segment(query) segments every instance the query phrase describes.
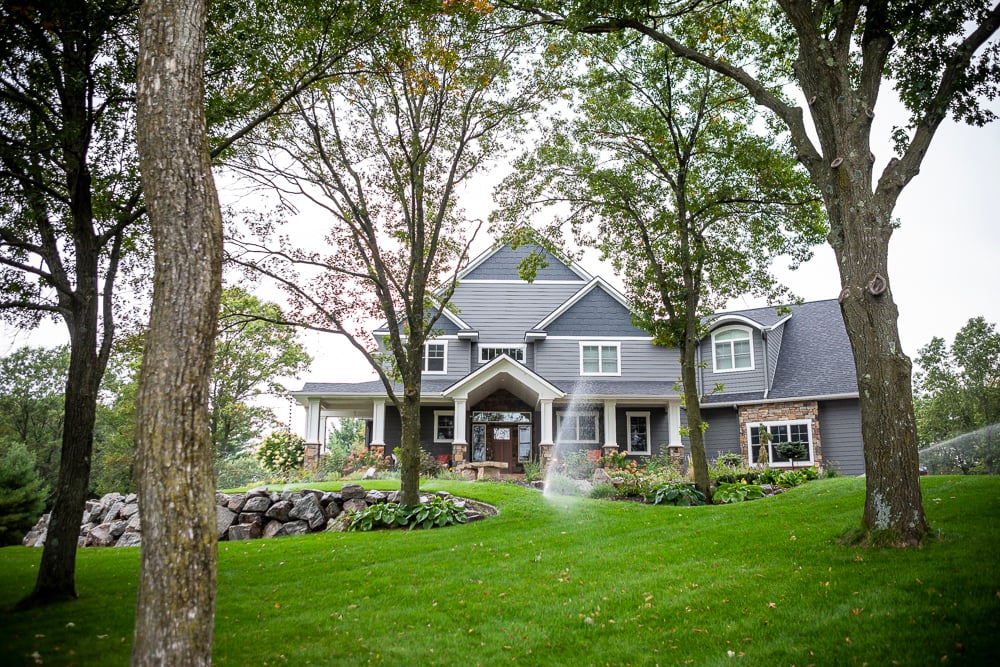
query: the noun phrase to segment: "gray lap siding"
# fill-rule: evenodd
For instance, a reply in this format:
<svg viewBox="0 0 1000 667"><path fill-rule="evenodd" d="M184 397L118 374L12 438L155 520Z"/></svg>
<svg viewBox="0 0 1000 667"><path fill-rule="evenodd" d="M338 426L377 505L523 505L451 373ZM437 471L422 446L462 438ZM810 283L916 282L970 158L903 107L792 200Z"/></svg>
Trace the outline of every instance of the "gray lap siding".
<svg viewBox="0 0 1000 667"><path fill-rule="evenodd" d="M861 431L860 411L858 398L845 400L825 401L819 402L819 420L821 425L823 457L824 467L836 470L845 475L861 475L865 472Z"/></svg>

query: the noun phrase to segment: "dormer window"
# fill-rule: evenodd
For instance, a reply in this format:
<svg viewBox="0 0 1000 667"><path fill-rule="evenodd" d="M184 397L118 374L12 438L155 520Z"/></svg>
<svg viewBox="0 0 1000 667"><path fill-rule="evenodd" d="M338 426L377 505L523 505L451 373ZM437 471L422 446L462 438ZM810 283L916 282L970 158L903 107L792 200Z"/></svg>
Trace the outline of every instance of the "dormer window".
<svg viewBox="0 0 1000 667"><path fill-rule="evenodd" d="M526 345L522 344L500 345L481 345L479 347L479 363L486 363L504 354L516 361L523 363L525 362Z"/></svg>
<svg viewBox="0 0 1000 667"><path fill-rule="evenodd" d="M443 342L429 342L424 344L423 372L430 374L444 374L446 370L447 343Z"/></svg>
<svg viewBox="0 0 1000 667"><path fill-rule="evenodd" d="M721 329L713 333L712 338L714 372L727 372L754 369L754 362L751 330L747 327L735 326Z"/></svg>

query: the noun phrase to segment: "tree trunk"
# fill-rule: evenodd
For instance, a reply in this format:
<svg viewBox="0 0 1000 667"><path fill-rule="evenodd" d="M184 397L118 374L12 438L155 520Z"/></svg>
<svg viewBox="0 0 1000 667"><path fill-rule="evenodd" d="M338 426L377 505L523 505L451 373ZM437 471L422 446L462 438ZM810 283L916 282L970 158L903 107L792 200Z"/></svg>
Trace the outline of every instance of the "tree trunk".
<svg viewBox="0 0 1000 667"><path fill-rule="evenodd" d="M835 207L831 212L831 237L841 274L841 309L853 351L859 389L867 491L862 524L867 531L888 534L892 542L902 545L919 545L929 528L923 509L919 477L918 452L912 394L910 359L903 353L897 326L898 310L893 300L888 278L887 261L890 207L868 193L866 205L845 210ZM859 187L854 190L862 197L867 188Z"/></svg>
<svg viewBox="0 0 1000 667"><path fill-rule="evenodd" d="M45 543L34 590L28 598L21 603L22 607L41 605L76 598L75 579L75 559L90 475L98 389L104 368L97 353L96 308L92 300L89 308L81 308L75 312L69 322L72 331L70 361L64 400L64 421L57 487Z"/></svg>
<svg viewBox="0 0 1000 667"><path fill-rule="evenodd" d="M400 466L401 504L408 506L416 506L419 502L420 442L420 391L407 388L404 392L402 403L399 407L402 427Z"/></svg>
<svg viewBox="0 0 1000 667"><path fill-rule="evenodd" d="M137 94L137 136L144 191L154 238L155 262L153 303L137 398L138 485L143 528L143 544L132 665L211 665L214 620L217 544L213 496L214 486L208 402L214 343L221 292L222 230L218 201L211 172L203 111L203 81L205 6L203 0L150 0L142 4L139 22L140 43Z"/></svg>
<svg viewBox="0 0 1000 667"><path fill-rule="evenodd" d="M707 502L711 504L711 490L702 427L703 423L700 408L699 388L697 384L695 354L698 341L694 323L696 310L690 310L688 328L682 348L681 369L689 441L696 488L704 494Z"/></svg>

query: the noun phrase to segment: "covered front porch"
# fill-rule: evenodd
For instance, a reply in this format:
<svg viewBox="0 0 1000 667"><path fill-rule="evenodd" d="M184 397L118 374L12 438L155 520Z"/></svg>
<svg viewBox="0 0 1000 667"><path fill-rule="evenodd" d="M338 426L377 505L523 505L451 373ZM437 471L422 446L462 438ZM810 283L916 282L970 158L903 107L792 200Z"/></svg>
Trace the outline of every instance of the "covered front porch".
<svg viewBox="0 0 1000 667"><path fill-rule="evenodd" d="M422 394L420 441L422 448L453 469L468 469L478 478L523 474L525 462L536 461L546 468L553 458L557 442L565 448L592 450L597 455L620 450L634 456L653 456L669 447L674 454L682 450L680 401L676 394L665 396L603 392L583 394L567 392L503 354L458 381L441 388L425 387ZM325 443L328 418L359 418L366 421L366 445L388 453L400 445L402 432L399 414L378 382L330 387L338 391L296 392L295 397L307 408L306 440L311 444Z"/></svg>

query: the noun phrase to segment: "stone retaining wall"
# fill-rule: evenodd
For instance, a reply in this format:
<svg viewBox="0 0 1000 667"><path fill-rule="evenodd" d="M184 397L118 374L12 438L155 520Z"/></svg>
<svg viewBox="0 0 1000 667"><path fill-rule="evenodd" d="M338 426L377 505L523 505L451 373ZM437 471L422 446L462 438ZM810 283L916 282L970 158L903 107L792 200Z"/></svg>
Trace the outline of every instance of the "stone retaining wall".
<svg viewBox="0 0 1000 667"><path fill-rule="evenodd" d="M310 490L276 492L261 487L237 494L216 493L215 502L217 532L219 541L277 537L315 532L346 530L350 520L350 513L360 511L375 503L398 502L399 491L366 490L360 485L346 483L338 493ZM136 494L123 495L110 492L98 500L88 500L83 514L78 546L112 546L121 547L141 545L141 524ZM468 499L455 497L456 504L464 508L468 520L472 521L497 514L494 507ZM24 546L44 546L49 516L45 514L23 540ZM423 493L420 499L422 503L428 502L432 496ZM436 495L451 496L443 490Z"/></svg>

